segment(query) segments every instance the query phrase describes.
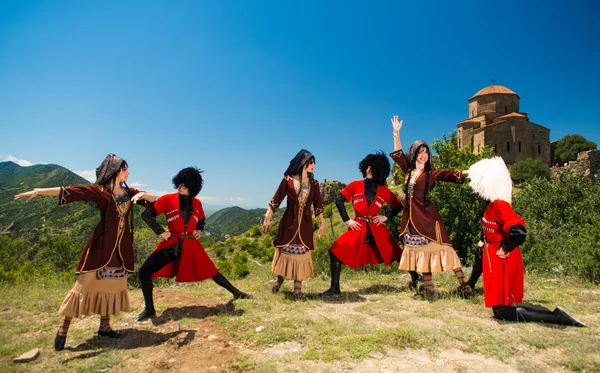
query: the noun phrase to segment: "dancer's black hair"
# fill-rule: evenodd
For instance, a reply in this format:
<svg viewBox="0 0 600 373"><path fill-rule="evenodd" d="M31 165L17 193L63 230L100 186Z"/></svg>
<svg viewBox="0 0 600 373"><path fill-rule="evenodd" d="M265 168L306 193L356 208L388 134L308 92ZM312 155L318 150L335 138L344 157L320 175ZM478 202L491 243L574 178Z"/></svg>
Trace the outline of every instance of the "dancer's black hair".
<svg viewBox="0 0 600 373"><path fill-rule="evenodd" d="M178 174L173 177L172 181L176 190L182 183L189 191L189 193L192 198L197 196L200 192L203 186L203 179L201 175L203 171L194 167L188 167L181 170Z"/></svg>
<svg viewBox="0 0 600 373"><path fill-rule="evenodd" d="M312 153L305 149L301 149L291 161L288 167L284 173L284 176L294 176L299 175L299 180L300 184L302 184L302 172L304 165L311 163L316 163L316 159ZM314 177L313 173L308 173L309 183L313 181Z"/></svg>
<svg viewBox="0 0 600 373"><path fill-rule="evenodd" d="M360 162L358 167L364 177L366 177L366 172L369 166L371 167L371 172L373 176L373 179L377 184L382 186L385 185L390 172L390 163L387 156L383 152L379 151L368 155L362 160Z"/></svg>
<svg viewBox="0 0 600 373"><path fill-rule="evenodd" d="M424 206L427 208L430 202L428 195L430 190L429 185L430 176L430 172L433 168L431 153L430 149L426 142L420 140L416 140L410 147L407 153L407 157L409 165L408 176L404 187L405 193L405 200L408 200L408 187L411 180L412 174L412 170L416 169L416 161L420 150L424 147L427 151L428 155L428 159L425 164L424 169L426 176L426 181L424 191ZM434 185L430 188L433 189Z"/></svg>

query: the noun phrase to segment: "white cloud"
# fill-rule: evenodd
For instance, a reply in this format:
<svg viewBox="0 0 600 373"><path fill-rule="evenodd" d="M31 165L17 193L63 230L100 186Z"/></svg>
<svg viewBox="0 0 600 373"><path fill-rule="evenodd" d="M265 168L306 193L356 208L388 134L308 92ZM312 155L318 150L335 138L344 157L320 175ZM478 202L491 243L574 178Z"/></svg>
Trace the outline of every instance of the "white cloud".
<svg viewBox="0 0 600 373"><path fill-rule="evenodd" d="M76 174L93 183L96 179L94 170L85 170L81 171L74 171Z"/></svg>
<svg viewBox="0 0 600 373"><path fill-rule="evenodd" d="M147 186L147 184L143 183L140 181L135 181L130 184L131 187L137 187L135 188L140 187Z"/></svg>
<svg viewBox="0 0 600 373"><path fill-rule="evenodd" d="M146 190L146 192L153 194L157 197L159 197L165 194L172 193L171 191L161 190L157 190L149 189L151 190Z"/></svg>
<svg viewBox="0 0 600 373"><path fill-rule="evenodd" d="M9 154L3 157L5 161L10 161L15 163L21 166L25 167L33 165L31 162L23 159L19 159Z"/></svg>

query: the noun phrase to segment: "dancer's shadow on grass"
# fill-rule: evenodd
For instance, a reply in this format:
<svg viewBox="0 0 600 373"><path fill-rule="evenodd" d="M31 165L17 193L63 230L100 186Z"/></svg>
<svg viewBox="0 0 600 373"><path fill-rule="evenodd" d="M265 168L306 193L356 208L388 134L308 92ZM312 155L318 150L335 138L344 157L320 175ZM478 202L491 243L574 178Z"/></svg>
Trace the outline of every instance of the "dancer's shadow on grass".
<svg viewBox="0 0 600 373"><path fill-rule="evenodd" d="M64 360L63 363L75 360L82 360L101 355L112 350L127 350L148 347L159 346L167 342L179 348L189 344L194 340L197 332L196 330L186 330L184 329L166 333L157 332L149 330L141 330L130 328L118 330L123 336L117 339L95 336L82 343L75 347L68 347L64 349L73 352L84 352Z"/></svg>
<svg viewBox="0 0 600 373"><path fill-rule="evenodd" d="M205 306L194 306L172 307L165 310L157 317L151 319L153 324L157 326L164 324L170 321L178 321L185 318L199 319L203 319L207 317L220 315L239 316L243 315L244 311L240 309L236 309L233 300L224 304L209 307Z"/></svg>

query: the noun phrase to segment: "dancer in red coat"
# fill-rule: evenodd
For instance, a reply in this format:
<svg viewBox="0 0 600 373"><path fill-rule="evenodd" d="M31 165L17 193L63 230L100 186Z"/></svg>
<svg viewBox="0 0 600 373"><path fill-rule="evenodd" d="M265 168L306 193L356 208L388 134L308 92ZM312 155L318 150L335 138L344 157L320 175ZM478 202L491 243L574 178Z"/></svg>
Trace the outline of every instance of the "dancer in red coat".
<svg viewBox="0 0 600 373"><path fill-rule="evenodd" d="M340 194L336 200L336 205L342 218L349 230L340 236L330 249L331 287L321 295L328 296L340 294L339 282L342 263L352 268L356 269L367 264L379 264L383 263L387 266L401 257L402 251L395 239L391 236L384 224L388 219L398 214L402 209L402 201L386 187L386 179L390 172L390 163L385 154L381 153L368 154L359 164L359 169L365 179L351 182ZM355 211L355 219L351 220L348 215L344 203L350 200ZM378 214L385 203L392 208L387 215Z"/></svg>
<svg viewBox="0 0 600 373"><path fill-rule="evenodd" d="M517 305L522 302L523 296L524 271L521 253L519 246L525 241L526 233L525 222L511 207L512 184L509 171L501 157L496 157L477 162L470 167L468 173L471 180L470 185L475 192L490 202L485 211L482 220L484 240L482 262L485 306L492 308L495 318L510 321L538 321L548 323L575 326L585 326L569 315L558 306L553 312L534 309Z"/></svg>
<svg viewBox="0 0 600 373"><path fill-rule="evenodd" d="M152 289L152 279L159 277L171 278L176 277L177 282L189 282L200 281L210 278L218 284L231 292L236 299L241 298L248 299L253 297L244 293L233 286L217 269L202 247L199 240L205 223L205 217L201 201L195 197L201 191L203 180L199 170L191 167L181 170L173 179L173 183L178 192L161 196L152 207L143 212L142 217L155 233L161 236L163 240L154 250L139 270L139 275L145 302L145 310L137 317L137 321L142 321L156 314L153 302ZM166 217L168 228L167 232L157 223L156 217L163 213Z"/></svg>

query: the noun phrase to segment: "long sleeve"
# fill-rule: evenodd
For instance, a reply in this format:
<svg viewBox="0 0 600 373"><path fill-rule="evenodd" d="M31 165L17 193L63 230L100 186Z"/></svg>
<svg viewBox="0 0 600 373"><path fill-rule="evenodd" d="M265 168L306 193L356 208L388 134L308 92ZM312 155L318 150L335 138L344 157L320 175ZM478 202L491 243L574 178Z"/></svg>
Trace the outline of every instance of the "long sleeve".
<svg viewBox="0 0 600 373"><path fill-rule="evenodd" d="M394 162L398 164L404 173L408 172L409 168L409 165L408 160L404 154L402 150L398 150L391 153L390 152L390 156L394 161Z"/></svg>
<svg viewBox="0 0 600 373"><path fill-rule="evenodd" d="M196 230L203 231L205 226L206 218L199 219L196 225Z"/></svg>
<svg viewBox="0 0 600 373"><path fill-rule="evenodd" d="M505 252L510 252L521 245L525 241L526 235L526 230L524 226L520 224L510 227L509 232L509 239L501 241L501 244Z"/></svg>
<svg viewBox="0 0 600 373"><path fill-rule="evenodd" d="M142 212L141 216L144 221L150 228L150 229L158 235L162 234L165 230L157 221L157 213L152 204L151 206Z"/></svg>
<svg viewBox="0 0 600 373"><path fill-rule="evenodd" d="M460 184L464 182L464 177L462 171L450 170L443 170L433 169L430 173L433 181L451 182Z"/></svg>
<svg viewBox="0 0 600 373"><path fill-rule="evenodd" d="M319 183L315 180L313 180L313 188L315 188L315 190L313 200L313 205L314 213L315 217L319 216L324 210L322 198L320 191Z"/></svg>
<svg viewBox="0 0 600 373"><path fill-rule="evenodd" d="M403 208L402 204L398 204L398 205L391 209L385 216L389 219L393 218L394 217L400 213L403 209Z"/></svg>
<svg viewBox="0 0 600 373"><path fill-rule="evenodd" d="M287 177L284 177L281 182L272 199L269 203L269 206L273 212L273 213L277 211L281 203L287 195L287 190L288 184Z"/></svg>
<svg viewBox="0 0 600 373"><path fill-rule="evenodd" d="M59 194L59 205L63 205L69 203L77 201L92 201L97 202L103 198L101 188L95 185L88 185L81 187L75 187L71 186L67 187L61 187Z"/></svg>
<svg viewBox="0 0 600 373"><path fill-rule="evenodd" d="M345 207L345 202L346 200L342 194L341 194L336 197L335 203L339 213L344 222L350 220Z"/></svg>

